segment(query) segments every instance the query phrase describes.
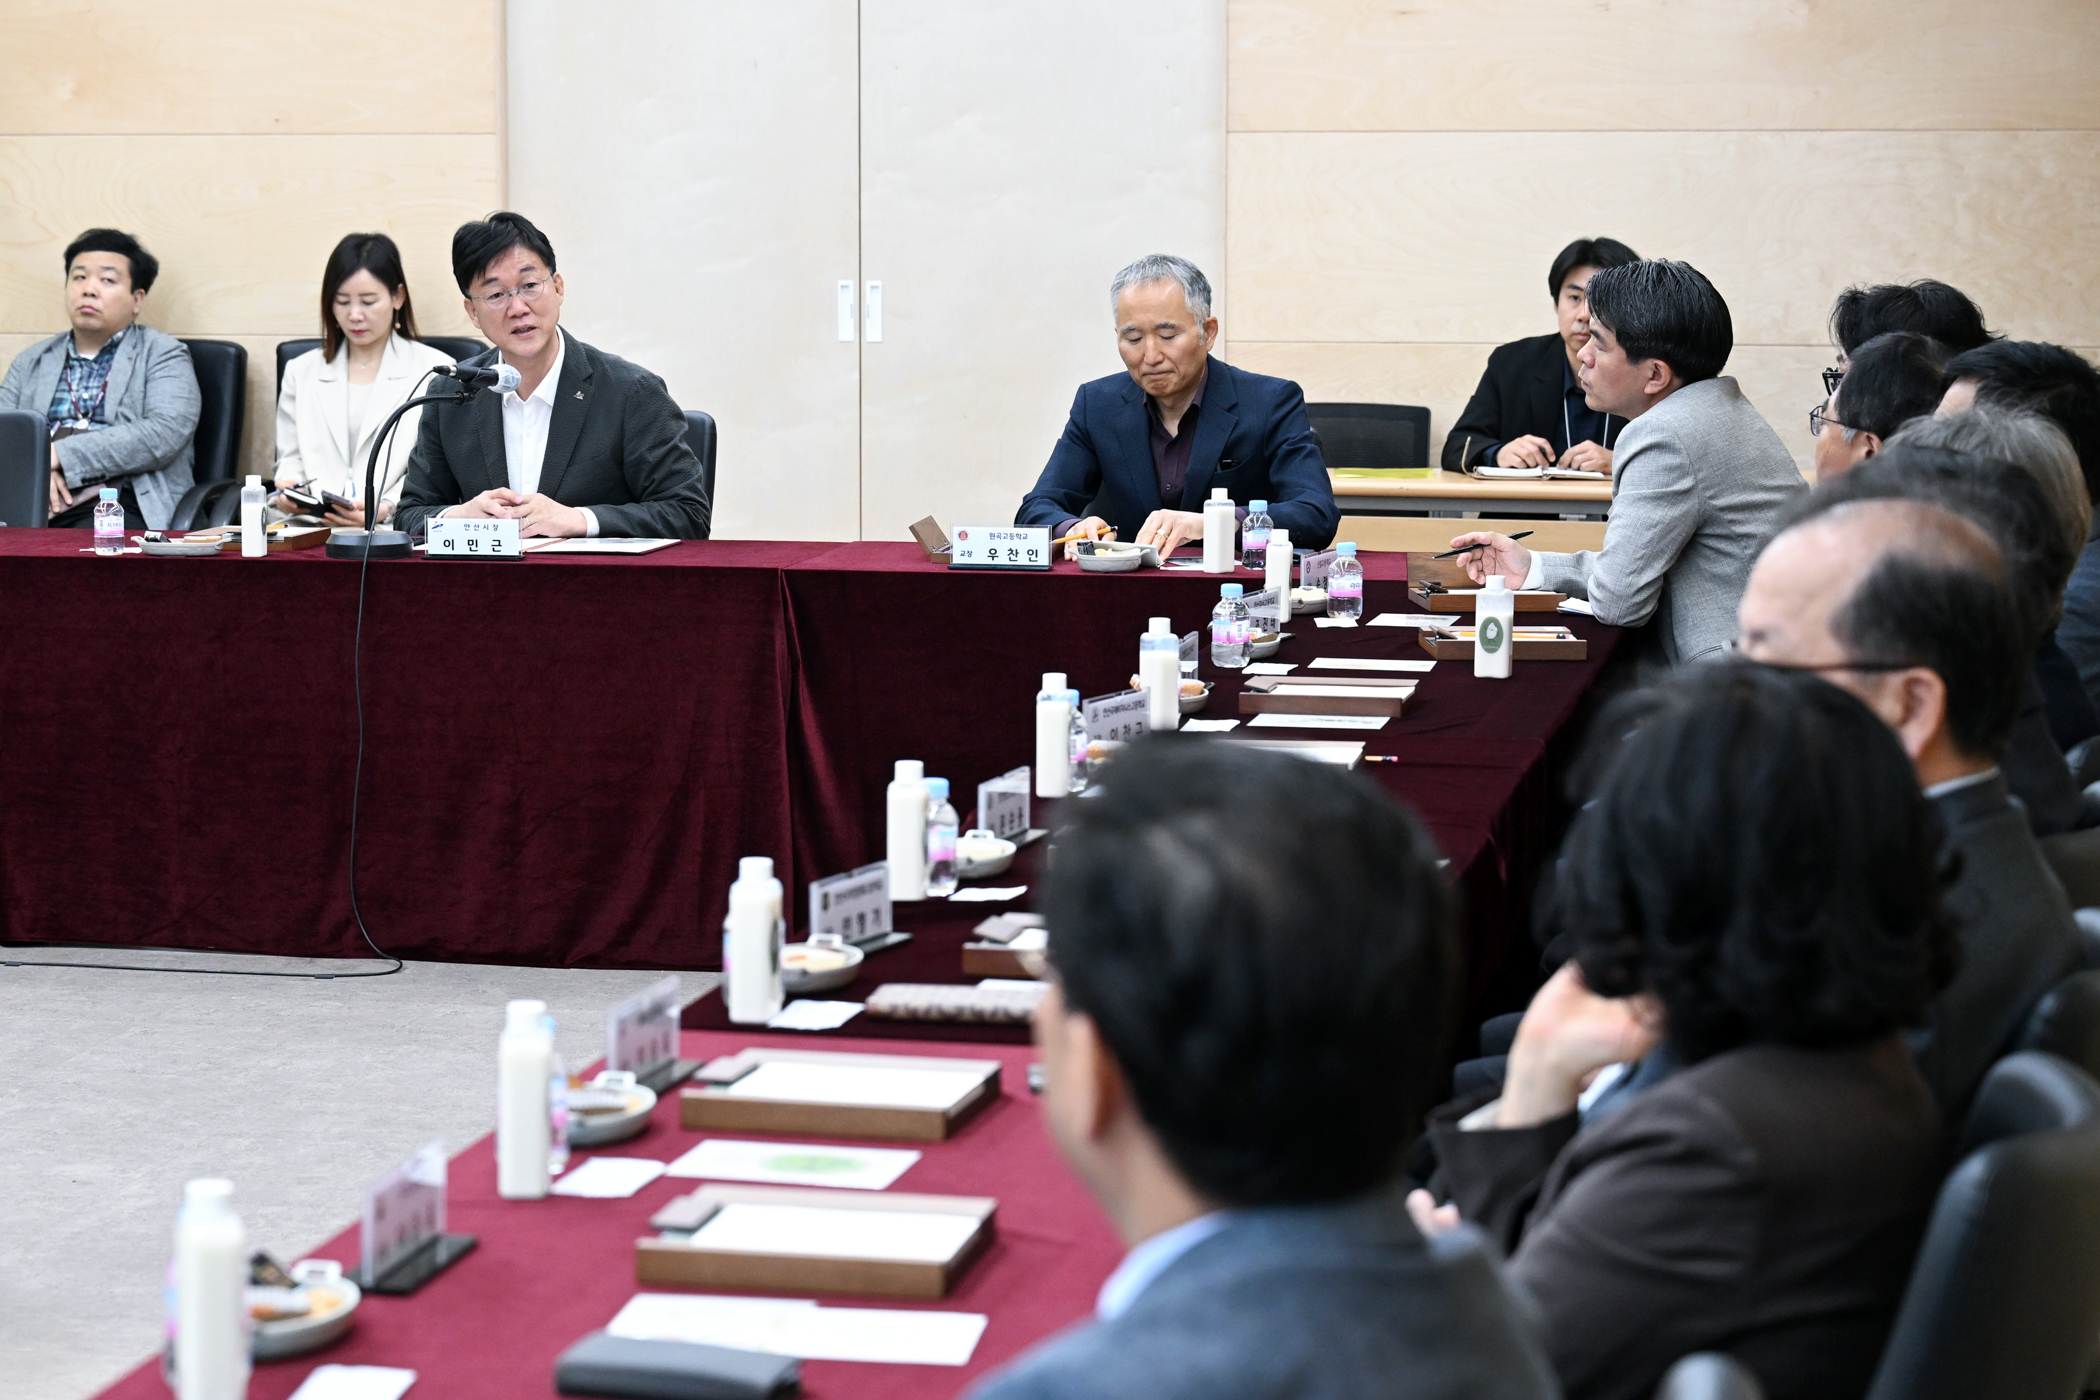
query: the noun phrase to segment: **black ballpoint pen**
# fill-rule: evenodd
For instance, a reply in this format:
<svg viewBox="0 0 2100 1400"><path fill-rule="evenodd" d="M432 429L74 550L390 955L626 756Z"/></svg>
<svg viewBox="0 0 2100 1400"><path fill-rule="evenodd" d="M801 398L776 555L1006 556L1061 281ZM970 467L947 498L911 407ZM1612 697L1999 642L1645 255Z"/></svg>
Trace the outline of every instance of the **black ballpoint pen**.
<svg viewBox="0 0 2100 1400"><path fill-rule="evenodd" d="M1433 555L1432 558L1438 560L1452 558L1458 555L1487 547L1483 545L1474 545L1448 551L1444 553ZM1528 537L1536 532L1527 530L1510 535L1508 539L1516 540Z"/></svg>

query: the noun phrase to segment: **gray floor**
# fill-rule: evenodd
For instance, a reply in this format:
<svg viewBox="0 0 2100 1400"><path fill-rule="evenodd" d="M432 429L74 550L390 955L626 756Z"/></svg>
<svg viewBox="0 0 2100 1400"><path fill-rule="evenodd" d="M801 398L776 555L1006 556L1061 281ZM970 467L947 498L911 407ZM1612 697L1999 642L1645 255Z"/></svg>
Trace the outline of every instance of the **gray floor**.
<svg viewBox="0 0 2100 1400"><path fill-rule="evenodd" d="M541 997L558 1019L561 1052L572 1067L603 1054L605 1010L662 974L412 963L399 975L362 982L0 967L0 1121L9 1125L0 1199L0 1373L10 1400L79 1400L150 1356L159 1342L161 1283L183 1181L208 1174L230 1176L250 1239L289 1263L353 1221L364 1185L422 1143L439 1138L453 1153L493 1126L494 1049L506 998ZM23 951L21 956L176 966L303 968L306 960L100 950ZM684 974L688 1000L715 983L714 974Z"/></svg>

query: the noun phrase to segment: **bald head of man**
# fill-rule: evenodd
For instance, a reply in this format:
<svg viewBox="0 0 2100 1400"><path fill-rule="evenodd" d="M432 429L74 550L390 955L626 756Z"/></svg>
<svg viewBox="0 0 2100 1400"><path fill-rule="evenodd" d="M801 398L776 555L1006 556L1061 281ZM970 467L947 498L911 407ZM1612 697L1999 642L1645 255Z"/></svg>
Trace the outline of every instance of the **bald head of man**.
<svg viewBox="0 0 2100 1400"><path fill-rule="evenodd" d="M1738 650L1745 658L1779 666L1816 670L1866 703L1897 733L1926 787L1984 770L1999 760L2018 714L2032 644L2000 550L1982 529L1941 507L1921 501L1885 498L1838 502L1812 512L1774 539L1758 560L1739 608Z"/></svg>

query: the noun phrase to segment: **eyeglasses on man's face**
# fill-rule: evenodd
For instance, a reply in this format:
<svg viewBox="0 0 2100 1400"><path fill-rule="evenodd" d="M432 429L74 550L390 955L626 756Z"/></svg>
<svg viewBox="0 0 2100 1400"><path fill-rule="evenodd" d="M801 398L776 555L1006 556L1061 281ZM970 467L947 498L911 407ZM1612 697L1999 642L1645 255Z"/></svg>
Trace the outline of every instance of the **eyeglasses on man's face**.
<svg viewBox="0 0 2100 1400"><path fill-rule="evenodd" d="M1847 426L1833 417L1828 410L1828 404L1820 404L1809 410L1809 429L1811 436L1818 436L1824 427L1828 426L1842 430L1849 430Z"/></svg>
<svg viewBox="0 0 2100 1400"><path fill-rule="evenodd" d="M1833 396L1836 392L1845 375L1845 370L1834 367L1827 367L1820 372L1826 391L1826 396Z"/></svg>
<svg viewBox="0 0 2100 1400"><path fill-rule="evenodd" d="M531 280L520 283L516 289L502 289L489 293L476 295L473 299L491 312L500 312L515 296L526 305L537 304L548 284L546 280Z"/></svg>

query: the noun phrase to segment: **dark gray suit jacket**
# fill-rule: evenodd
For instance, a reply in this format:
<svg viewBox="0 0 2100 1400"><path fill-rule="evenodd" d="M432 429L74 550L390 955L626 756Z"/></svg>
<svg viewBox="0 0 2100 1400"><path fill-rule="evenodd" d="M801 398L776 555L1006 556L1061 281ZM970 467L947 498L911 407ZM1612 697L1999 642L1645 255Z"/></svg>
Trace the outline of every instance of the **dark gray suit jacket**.
<svg viewBox="0 0 2100 1400"><path fill-rule="evenodd" d="M1335 1206L1244 1211L1167 1267L1113 1320L1085 1322L1049 1340L980 1383L970 1400L1180 1400L1546 1400L1557 1392L1528 1318L1518 1308L1484 1242L1471 1229L1425 1243L1394 1191Z"/></svg>
<svg viewBox="0 0 2100 1400"><path fill-rule="evenodd" d="M1953 982L1932 1003L1925 1028L1912 1034L1912 1046L1923 1076L1950 1122L1957 1122L1989 1066L2006 1051L2034 1005L2056 982L2077 968L2079 934L2062 887L2041 853L2025 816L2011 803L2005 779L1996 777L1933 798L1946 825L1948 846L1959 858L1961 868L1941 901L1961 943L1962 965Z"/></svg>
<svg viewBox="0 0 2100 1400"><path fill-rule="evenodd" d="M1568 1400L1648 1400L1669 1365L1692 1351L1722 1350L1751 1368L1773 1400L1856 1400L1866 1388L1893 1320L1942 1173L1942 1121L1904 1045L1894 1034L1866 1046L1828 1051L1759 1044L1715 1055L1637 1094L1601 1123L1582 1125L1575 1113L1525 1129L1463 1131L1460 1104L1436 1110L1430 1126L1445 1182L1461 1213L1511 1250L1510 1274L1544 1314L1548 1345Z"/></svg>
<svg viewBox="0 0 2100 1400"><path fill-rule="evenodd" d="M711 508L697 459L684 441L685 419L659 376L569 336L554 403L538 490L564 505L591 508L605 537L708 538ZM484 390L465 403L426 406L396 516L397 528L414 533L441 510L509 483L500 395ZM493 365L498 352L492 349L463 363Z"/></svg>

